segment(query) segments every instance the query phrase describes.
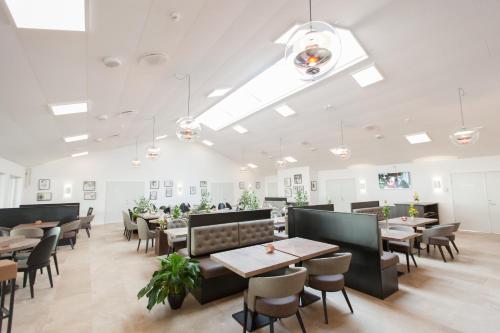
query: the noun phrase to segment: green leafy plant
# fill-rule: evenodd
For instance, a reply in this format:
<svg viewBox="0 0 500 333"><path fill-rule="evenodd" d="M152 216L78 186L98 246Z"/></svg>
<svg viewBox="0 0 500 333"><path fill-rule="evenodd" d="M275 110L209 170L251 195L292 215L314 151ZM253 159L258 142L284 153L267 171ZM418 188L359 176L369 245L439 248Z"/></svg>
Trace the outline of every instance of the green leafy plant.
<svg viewBox="0 0 500 333"><path fill-rule="evenodd" d="M260 203L255 193L253 192L251 192L250 197L251 197L250 204L250 208L254 210L259 209L260 207Z"/></svg>
<svg viewBox="0 0 500 333"><path fill-rule="evenodd" d="M151 310L156 304L165 304L165 300L167 296L170 304L174 309L170 296L186 295L186 292L190 291L198 287L200 280L200 269L197 261L184 257L175 252L170 255L160 259L160 269L154 272L148 284L140 290L137 296L139 299L145 296L148 298L147 310ZM179 307L182 303L181 300Z"/></svg>
<svg viewBox="0 0 500 333"><path fill-rule="evenodd" d="M132 211L134 218L135 219L138 215L150 212L156 212L157 210L155 205L148 199L147 200L144 196L140 196L138 200L135 200L135 206Z"/></svg>
<svg viewBox="0 0 500 333"><path fill-rule="evenodd" d="M181 217L182 213L180 209L179 205L176 205L172 210L172 217L175 219L179 219Z"/></svg>
<svg viewBox="0 0 500 333"><path fill-rule="evenodd" d="M415 208L413 203L411 203L408 210L408 214L410 217L414 217L418 215L418 210Z"/></svg>
<svg viewBox="0 0 500 333"><path fill-rule="evenodd" d="M388 201L384 201L384 205L382 209L382 211L383 215L386 220L389 219L390 215L390 211L391 211L389 206L387 202Z"/></svg>
<svg viewBox="0 0 500 333"><path fill-rule="evenodd" d="M301 191L297 191L295 195L295 206L297 207L301 207L306 205L308 200L308 196L306 191L302 190Z"/></svg>
<svg viewBox="0 0 500 333"><path fill-rule="evenodd" d="M199 206L198 209L200 211L207 211L210 209L210 205L211 201L209 192L204 192L206 193L202 193L201 197L201 201Z"/></svg>
<svg viewBox="0 0 500 333"><path fill-rule="evenodd" d="M245 190L244 190L239 200L239 205L241 209L256 209L260 208L260 203L255 193L251 191Z"/></svg>

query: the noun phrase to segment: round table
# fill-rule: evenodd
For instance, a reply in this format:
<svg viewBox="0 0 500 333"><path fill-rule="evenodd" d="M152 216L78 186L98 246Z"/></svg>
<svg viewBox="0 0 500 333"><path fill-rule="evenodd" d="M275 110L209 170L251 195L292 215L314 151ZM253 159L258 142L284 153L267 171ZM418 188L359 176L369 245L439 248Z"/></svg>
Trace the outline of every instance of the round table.
<svg viewBox="0 0 500 333"><path fill-rule="evenodd" d="M31 248L37 245L40 241L40 239L27 238L20 236L6 236L4 237L0 237L0 254L11 253L17 251Z"/></svg>

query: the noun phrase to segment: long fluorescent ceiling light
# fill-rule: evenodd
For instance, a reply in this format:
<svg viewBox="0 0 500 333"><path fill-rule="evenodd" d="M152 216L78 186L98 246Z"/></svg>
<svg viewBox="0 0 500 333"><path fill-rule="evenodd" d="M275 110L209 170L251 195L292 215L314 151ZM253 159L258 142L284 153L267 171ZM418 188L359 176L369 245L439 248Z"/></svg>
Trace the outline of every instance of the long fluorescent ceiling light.
<svg viewBox="0 0 500 333"><path fill-rule="evenodd" d="M5 0L14 21L18 28L55 30L74 31L85 31L85 0Z"/></svg>
<svg viewBox="0 0 500 333"><path fill-rule="evenodd" d="M220 130L264 108L317 83L368 58L367 54L350 31L342 28L336 28L342 43L342 53L338 62L332 71L320 79L313 81L304 81L290 68L286 66L283 57L278 61L210 108L195 119L199 122L215 131Z"/></svg>

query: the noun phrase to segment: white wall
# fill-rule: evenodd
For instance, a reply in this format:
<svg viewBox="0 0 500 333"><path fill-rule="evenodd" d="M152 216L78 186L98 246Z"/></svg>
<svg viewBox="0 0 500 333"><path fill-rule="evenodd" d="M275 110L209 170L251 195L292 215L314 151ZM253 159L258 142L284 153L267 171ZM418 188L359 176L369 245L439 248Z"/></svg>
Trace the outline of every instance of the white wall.
<svg viewBox="0 0 500 333"><path fill-rule="evenodd" d="M20 165L2 158L0 158L0 208L6 208L17 207L20 203L23 188L24 176L26 169Z"/></svg>
<svg viewBox="0 0 500 333"><path fill-rule="evenodd" d="M303 186L305 191L306 191L309 199L311 198L310 183L311 178L310 177L310 168L307 166L303 167L297 167L293 168L279 169L277 174L278 190L278 196L285 196L285 192L284 179L287 178L291 178L291 186L292 190L295 186ZM298 174L302 174L302 184L298 185L294 183L294 175ZM292 191L292 197L287 198L289 202L295 202L295 191ZM312 203L311 201L308 202Z"/></svg>
<svg viewBox="0 0 500 333"><path fill-rule="evenodd" d="M453 204L453 195L451 192L450 174L464 172L496 171L500 170L500 156L463 159L421 162L417 163L376 166L368 166L348 169L336 170L326 170L318 171L318 193L320 202L327 202L325 191L325 185L327 180L332 179L355 178L357 187L357 200L361 201L378 200L382 202L385 200L390 204L398 202L405 202L412 201L414 192L419 193L420 201L427 202L438 202L440 217L442 222L449 222L454 221ZM384 190L379 188L378 181L378 173L383 172L393 172L396 171L409 171L411 174L411 181L412 185L410 189L392 190ZM433 188L433 179L439 179L442 183L442 191L436 191ZM366 182L366 193L360 193L360 181Z"/></svg>
<svg viewBox="0 0 500 333"><path fill-rule="evenodd" d="M252 190L259 179L254 171L240 172L238 164L219 154L199 144L186 143L180 142L176 139L169 139L160 142L159 146L161 150L159 159L155 161L150 161L145 158L146 145L139 147L140 157L143 165L139 168L131 168L131 160L135 154L135 146L130 146L109 151L95 152L83 157L61 159L38 166L32 168L32 184L25 189L22 199L23 204L37 203L36 198L38 179L46 178L51 180L51 191L53 195L52 203L67 202L81 202L81 214L84 214L89 206L93 206L97 224L104 220L106 181L144 181L146 185L145 196L149 197L149 180L157 180L161 182L158 196L157 205L167 204L177 204L181 202L189 202L193 205L200 202L200 181L207 181L210 189L210 183L225 183L230 182L234 184L235 201L239 196L238 181L244 181L247 185L252 183ZM86 180L95 180L97 184L97 201L87 201L83 200L82 182ZM166 198L163 181L171 179L174 181L173 198ZM66 183L73 186L72 197L68 198L63 198L63 189ZM197 193L193 196L189 194L189 186L197 186ZM177 189L177 184L182 184L183 192L180 196ZM263 187L256 191L259 196L263 195Z"/></svg>

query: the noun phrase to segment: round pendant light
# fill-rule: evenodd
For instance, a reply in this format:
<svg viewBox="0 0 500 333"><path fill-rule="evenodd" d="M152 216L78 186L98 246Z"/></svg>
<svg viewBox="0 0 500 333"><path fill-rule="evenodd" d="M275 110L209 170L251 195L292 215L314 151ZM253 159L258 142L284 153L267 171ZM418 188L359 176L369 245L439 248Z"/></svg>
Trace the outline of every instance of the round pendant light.
<svg viewBox="0 0 500 333"><path fill-rule="evenodd" d="M311 0L309 0L309 22L299 26L289 39L285 49L285 63L299 74L301 79L306 80L313 80L324 75L334 68L340 58L342 47L340 38L338 34L330 24L320 21L312 21L312 13Z"/></svg>
<svg viewBox="0 0 500 333"><path fill-rule="evenodd" d="M156 147L155 142L156 139L155 134L155 117L153 117L153 132L152 130L153 135L152 146L148 148L146 157L150 160L156 160L159 156L159 154L160 148Z"/></svg>
<svg viewBox="0 0 500 333"><path fill-rule="evenodd" d="M330 150L335 156L343 160L346 160L350 158L352 154L351 149L344 145L343 125L343 123L341 120L340 124L341 134L341 145L337 147Z"/></svg>
<svg viewBox="0 0 500 333"><path fill-rule="evenodd" d="M138 158L138 137L136 137L136 151L134 159L131 162L132 167L134 167L136 168L141 166L141 162Z"/></svg>
<svg viewBox="0 0 500 333"><path fill-rule="evenodd" d="M186 74L182 79L186 79L188 85L187 108L187 117L182 117L176 122L177 126L176 133L177 136L180 140L190 142L195 140L199 138L201 134L201 130L202 130L201 126L194 118L190 116L190 75Z"/></svg>
<svg viewBox="0 0 500 333"><path fill-rule="evenodd" d="M479 131L481 127L466 127L465 125L462 104L462 97L464 96L464 92L462 88L458 89L460 108L461 122L462 126L456 131L452 133L449 137L452 143L458 146L473 144L479 139L480 132Z"/></svg>

